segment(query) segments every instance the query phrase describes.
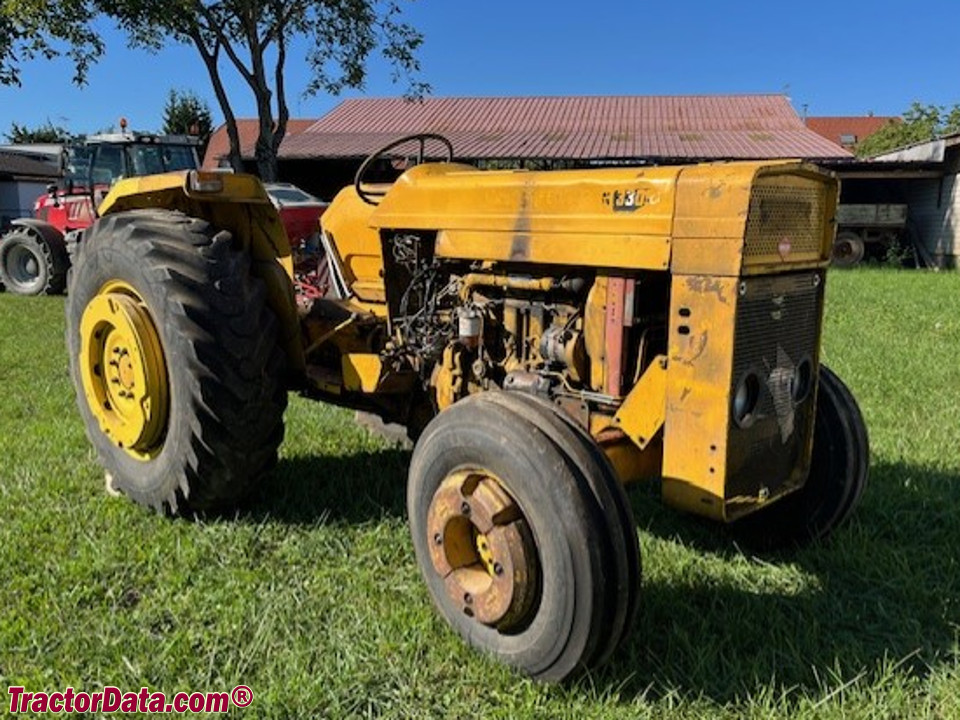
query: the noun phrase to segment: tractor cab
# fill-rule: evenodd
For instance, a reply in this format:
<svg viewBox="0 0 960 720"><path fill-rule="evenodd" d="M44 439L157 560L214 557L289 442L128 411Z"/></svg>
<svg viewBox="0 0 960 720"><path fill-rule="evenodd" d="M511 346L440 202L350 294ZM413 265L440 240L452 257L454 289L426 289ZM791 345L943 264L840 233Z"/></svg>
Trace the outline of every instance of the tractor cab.
<svg viewBox="0 0 960 720"><path fill-rule="evenodd" d="M33 217L14 220L10 231L0 236L0 286L11 292L24 295L57 294L64 291L72 252L81 231L93 224L98 216L97 209L113 185L120 179L199 168L198 139L187 135L158 135L126 131L125 123L121 122L122 132L88 136L84 141L64 147L62 158L62 179L34 202Z"/></svg>
<svg viewBox="0 0 960 720"><path fill-rule="evenodd" d="M83 185L92 192L95 206L99 205L106 193L116 181L125 178L159 174L175 171L197 169L200 164L197 149L198 142L196 138L183 135L162 135L122 132L87 137L85 150L87 157Z"/></svg>
<svg viewBox="0 0 960 720"><path fill-rule="evenodd" d="M84 141L65 147L63 157L63 179L36 200L34 210L35 217L48 223L63 234L89 226L96 217L95 209L118 179L198 168L200 164L197 150L198 139L183 135L159 135L130 132L90 135Z"/></svg>
<svg viewBox="0 0 960 720"><path fill-rule="evenodd" d="M112 185L118 179L165 173L199 168L196 138L179 135L158 135L134 133L119 133L87 137L86 145L88 186Z"/></svg>

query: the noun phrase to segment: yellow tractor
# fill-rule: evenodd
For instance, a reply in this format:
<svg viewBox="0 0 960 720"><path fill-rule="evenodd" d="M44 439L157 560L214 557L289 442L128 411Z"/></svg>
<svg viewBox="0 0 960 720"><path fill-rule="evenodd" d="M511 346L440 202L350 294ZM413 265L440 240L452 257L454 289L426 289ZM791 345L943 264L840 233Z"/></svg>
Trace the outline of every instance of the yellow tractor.
<svg viewBox="0 0 960 720"><path fill-rule="evenodd" d="M322 238L333 286L328 296L306 302L295 298L291 251L275 209L255 177L194 171L123 180L113 188L81 243L69 290L67 341L80 412L112 486L137 502L173 514L235 503L274 466L288 390L399 422L415 442L408 478L409 525L419 567L439 612L468 643L540 679L557 680L608 659L628 632L637 608L640 573L637 531L623 485L640 480L658 482L666 505L725 523L764 546L823 538L852 512L866 481L869 461L866 430L855 401L840 379L819 361L825 277L833 240L837 185L833 176L798 162L739 162L670 167L548 171L483 171L454 161L450 144L434 135L411 137L420 160L439 141L446 160L416 163L390 183L367 182L397 161L399 141L370 157L322 217Z"/></svg>

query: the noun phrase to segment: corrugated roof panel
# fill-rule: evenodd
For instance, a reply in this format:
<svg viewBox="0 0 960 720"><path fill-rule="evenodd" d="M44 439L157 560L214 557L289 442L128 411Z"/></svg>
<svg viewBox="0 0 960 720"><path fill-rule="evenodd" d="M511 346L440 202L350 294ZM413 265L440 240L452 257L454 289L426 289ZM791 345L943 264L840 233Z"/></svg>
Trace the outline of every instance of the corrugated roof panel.
<svg viewBox="0 0 960 720"><path fill-rule="evenodd" d="M209 169L216 168L220 160L229 154L229 137L224 123L214 131L209 140L203 161L203 167ZM252 158L259 130L259 121L255 119L237 119L237 126L241 148L241 155L246 158ZM289 119L287 127L287 138L310 128L317 121L310 119Z"/></svg>
<svg viewBox="0 0 960 720"><path fill-rule="evenodd" d="M39 158L33 157L28 154L14 151L0 151L0 175L27 178L33 178L39 181L49 180L59 177L60 173L53 167Z"/></svg>
<svg viewBox="0 0 960 720"><path fill-rule="evenodd" d="M398 136L419 132L437 132L455 137L458 156L465 158L543 158L566 159L708 158L847 157L849 153L806 127L783 95L655 96L491 98L431 98L412 102L397 98L347 100L299 134L288 137L281 146L281 157L361 157Z"/></svg>

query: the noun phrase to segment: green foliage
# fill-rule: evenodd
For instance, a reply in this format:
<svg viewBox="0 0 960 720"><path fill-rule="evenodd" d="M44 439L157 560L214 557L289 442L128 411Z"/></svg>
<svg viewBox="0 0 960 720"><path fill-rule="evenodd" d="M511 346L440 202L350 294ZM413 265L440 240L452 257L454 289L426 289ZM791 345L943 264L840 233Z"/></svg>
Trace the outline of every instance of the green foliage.
<svg viewBox="0 0 960 720"><path fill-rule="evenodd" d="M7 141L14 144L51 143L68 143L74 138L73 134L68 130L60 126L55 125L49 120L44 124L35 128L30 128L25 125L21 125L15 122L11 123L11 128L6 134Z"/></svg>
<svg viewBox="0 0 960 720"><path fill-rule="evenodd" d="M960 331L960 274L860 269L828 274L823 359L850 385L862 407L871 435L872 473L860 510L829 541L794 553L757 557L738 548L722 530L663 508L653 486L630 489L645 564L640 613L630 641L606 668L558 687L534 683L469 650L435 614L415 562L405 521L405 485L408 456L357 428L348 412L293 396L280 463L256 497L234 513L174 521L105 494L103 475L84 435L67 374L62 298L0 296L0 545L0 703L10 702L4 688L100 690L104 685L162 691L227 690L243 682L255 693L252 707L238 718L525 718L654 720L831 720L890 718L943 720L960 717L960 446L957 442L960 372L955 352Z"/></svg>
<svg viewBox="0 0 960 720"><path fill-rule="evenodd" d="M178 91L171 88L164 108L162 132L166 134L179 134L196 136L200 142L200 155L202 156L213 129L212 118L210 109L206 102L196 94L190 91Z"/></svg>
<svg viewBox="0 0 960 720"><path fill-rule="evenodd" d="M297 37L309 48L305 59L312 72L304 93L338 93L347 88L363 88L371 54L377 51L392 65L394 81L409 80L405 94L417 98L430 88L415 77L420 68L416 53L423 40L419 32L401 19L401 0L321 0L289 2L285 0L214 0L69 0L59 3L0 0L0 84L19 82L19 58L56 56L61 45L75 62L78 83L85 80L89 67L103 52L103 42L91 23L102 15L114 20L127 34L132 45L155 51L170 43L194 46L206 70L224 116L231 142L231 163L239 170L240 150L234 113L221 77L221 64L227 64L237 71L255 98L260 130L255 151L259 171L265 180L275 180L277 151L286 131L289 114L284 76L288 45Z"/></svg>
<svg viewBox="0 0 960 720"><path fill-rule="evenodd" d="M860 157L869 157L912 144L933 139L960 131L960 104L951 107L932 105L923 105L915 101L903 115L901 122L892 122L866 138L858 145L856 153Z"/></svg>
<svg viewBox="0 0 960 720"><path fill-rule="evenodd" d="M91 0L59 0L55 2L40 2L36 0L0 0L0 85L20 85L21 62L38 58L49 60L65 54L75 65L74 83L84 85L90 68L102 55L105 48L103 40L92 24L99 11Z"/></svg>

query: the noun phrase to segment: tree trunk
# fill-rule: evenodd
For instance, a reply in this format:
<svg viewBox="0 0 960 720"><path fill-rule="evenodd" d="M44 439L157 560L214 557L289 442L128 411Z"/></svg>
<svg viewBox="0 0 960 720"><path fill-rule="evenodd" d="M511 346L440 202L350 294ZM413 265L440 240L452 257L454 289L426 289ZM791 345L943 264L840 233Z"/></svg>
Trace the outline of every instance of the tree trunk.
<svg viewBox="0 0 960 720"><path fill-rule="evenodd" d="M277 157L273 152L268 150L265 155L260 155L260 143L258 140L257 151L257 168L260 179L264 182L276 182L278 175L278 168Z"/></svg>
<svg viewBox="0 0 960 720"><path fill-rule="evenodd" d="M219 104L224 116L230 147L228 156L229 164L235 172L243 172L242 153L236 119L221 79L219 74L218 63L219 48L215 47L212 51L208 50L200 34L197 32L191 33L191 37L201 56L207 70Z"/></svg>

